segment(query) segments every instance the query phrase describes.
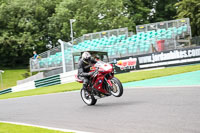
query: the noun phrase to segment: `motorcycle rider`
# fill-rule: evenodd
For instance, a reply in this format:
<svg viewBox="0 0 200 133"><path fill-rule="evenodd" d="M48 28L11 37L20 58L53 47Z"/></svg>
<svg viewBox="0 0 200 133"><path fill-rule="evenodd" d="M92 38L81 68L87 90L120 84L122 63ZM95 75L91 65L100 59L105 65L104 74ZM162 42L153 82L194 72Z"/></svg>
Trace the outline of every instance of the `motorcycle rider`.
<svg viewBox="0 0 200 133"><path fill-rule="evenodd" d="M95 72L90 72L90 68L92 65L97 63L97 61L93 58L92 58L90 53L88 52L84 52L82 55L81 59L79 60L78 67L78 78L82 80L83 82L83 89L86 89L89 81L90 75L91 77L94 73Z"/></svg>

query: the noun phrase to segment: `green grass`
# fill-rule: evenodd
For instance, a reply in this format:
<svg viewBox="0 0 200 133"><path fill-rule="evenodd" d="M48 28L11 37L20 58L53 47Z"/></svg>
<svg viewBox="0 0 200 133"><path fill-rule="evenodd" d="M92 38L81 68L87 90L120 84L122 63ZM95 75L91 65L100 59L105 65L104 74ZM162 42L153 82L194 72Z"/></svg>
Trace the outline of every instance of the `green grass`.
<svg viewBox="0 0 200 133"><path fill-rule="evenodd" d="M46 128L41 128L29 126L25 126L12 124L4 123L0 123L0 133L67 133L65 132L60 131L45 129Z"/></svg>
<svg viewBox="0 0 200 133"><path fill-rule="evenodd" d="M159 77L166 76L183 73L188 72L190 72L200 70L200 66L199 64L197 65L191 65L185 66L173 67L162 69L153 70L149 71L141 71L129 73L120 74L116 75L117 79L118 77L122 83L126 83L127 82L143 80L148 79ZM2 95L0 95L0 99L5 99L19 97L27 96L44 94L62 92L75 90L79 90L82 86L82 84L75 82L71 83L52 86L38 88L36 89L19 92L14 93L10 93Z"/></svg>
<svg viewBox="0 0 200 133"><path fill-rule="evenodd" d="M21 80L25 78L21 75L27 72L27 69L7 69L9 70L4 70L4 73L2 74L3 82L3 88L2 88L0 84L0 90L2 89L10 88L8 87L16 86L17 84L17 80Z"/></svg>

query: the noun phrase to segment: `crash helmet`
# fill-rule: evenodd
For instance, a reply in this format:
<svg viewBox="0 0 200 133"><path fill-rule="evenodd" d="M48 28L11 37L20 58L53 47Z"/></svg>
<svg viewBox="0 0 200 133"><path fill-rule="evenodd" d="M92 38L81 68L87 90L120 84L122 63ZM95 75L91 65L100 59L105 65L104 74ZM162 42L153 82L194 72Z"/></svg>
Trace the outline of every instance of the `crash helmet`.
<svg viewBox="0 0 200 133"><path fill-rule="evenodd" d="M89 62L91 58L91 54L88 52L84 52L82 55L82 59L85 63L89 63Z"/></svg>

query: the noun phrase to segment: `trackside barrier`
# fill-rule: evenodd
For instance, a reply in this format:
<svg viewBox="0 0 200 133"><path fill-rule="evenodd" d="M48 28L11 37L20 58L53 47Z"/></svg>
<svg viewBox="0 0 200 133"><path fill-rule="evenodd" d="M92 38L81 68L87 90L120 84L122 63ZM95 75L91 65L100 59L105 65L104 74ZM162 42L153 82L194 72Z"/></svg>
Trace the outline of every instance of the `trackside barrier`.
<svg viewBox="0 0 200 133"><path fill-rule="evenodd" d="M0 90L0 95L3 94L9 93L12 92L12 88L7 88L9 89L5 89L1 91Z"/></svg>
<svg viewBox="0 0 200 133"><path fill-rule="evenodd" d="M61 81L61 85L62 84L73 82L75 81L75 76L73 75L77 74L77 70L73 70L75 71L72 71L60 74Z"/></svg>
<svg viewBox="0 0 200 133"><path fill-rule="evenodd" d="M59 84L61 84L61 82L60 75L57 75L53 76L46 78L38 80L35 81L35 87L37 88L47 86Z"/></svg>
<svg viewBox="0 0 200 133"><path fill-rule="evenodd" d="M34 81L32 81L22 84L12 87L12 92L25 91L26 90L35 89L36 88L35 85Z"/></svg>
<svg viewBox="0 0 200 133"><path fill-rule="evenodd" d="M23 84L18 85L4 90L0 91L0 95L3 94L9 93L12 92L16 92L28 90L37 88L42 87L49 86L53 85L62 84L73 82L75 81L75 74L77 74L77 70L73 70L75 71L72 71L64 73L57 75L56 75L42 79L28 82Z"/></svg>

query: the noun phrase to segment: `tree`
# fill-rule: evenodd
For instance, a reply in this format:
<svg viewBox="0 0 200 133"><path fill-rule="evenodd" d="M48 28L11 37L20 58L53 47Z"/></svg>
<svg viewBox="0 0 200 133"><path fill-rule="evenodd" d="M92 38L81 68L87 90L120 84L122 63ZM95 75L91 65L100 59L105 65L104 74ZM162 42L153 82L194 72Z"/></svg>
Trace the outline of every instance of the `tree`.
<svg viewBox="0 0 200 133"><path fill-rule="evenodd" d="M134 28L134 30L136 25L137 25L149 23L149 16L151 9L151 3L149 1L145 0L124 0L124 5L127 9L129 14L129 18L132 20L132 24L134 25L132 25Z"/></svg>
<svg viewBox="0 0 200 133"><path fill-rule="evenodd" d="M38 53L39 53L46 50L46 46L49 42L48 31L48 17L50 17L54 12L55 6L58 1L59 3L59 0L54 1L48 0L13 0L11 1L5 0L0 2L0 30L0 61L1 61L0 65L10 66L14 66L18 65L23 66L28 64L29 63L29 59L32 55L33 48L34 49L38 51Z"/></svg>
<svg viewBox="0 0 200 133"><path fill-rule="evenodd" d="M96 0L64 0L56 7L56 11L53 16L49 18L50 22L49 26L51 37L54 42L58 40L60 38L66 41L70 41L71 40L70 35L70 25L69 20L72 19L76 19L76 21L73 25L73 29L75 33L75 37L79 37L83 35L83 34L96 32L100 31L107 30L124 27L128 27L131 28L133 22L128 18L128 14L123 4L123 0L112 0L114 1L106 0L100 0L102 1Z"/></svg>
<svg viewBox="0 0 200 133"><path fill-rule="evenodd" d="M181 0L152 0L152 4L151 2L153 8L152 9L152 15L150 17L150 22L157 22L166 21L173 20L176 15L176 7L175 9L174 4L178 2L179 1Z"/></svg>
<svg viewBox="0 0 200 133"><path fill-rule="evenodd" d="M47 50L46 45L56 46L60 44L56 41L59 39L66 41L71 41L70 33L70 19L77 19L73 24L74 36L76 38L80 37L84 34L107 30L120 28L124 27L128 27L129 31L135 31L135 26L137 25L162 21L171 20L177 15L178 18L189 17L191 21L192 29L194 35L200 35L199 27L200 25L200 15L199 11L200 7L199 0L123 0L52 0L0 0L0 65L13 66L21 64L28 64L29 57L31 57L34 49L39 53L43 52Z"/></svg>
<svg viewBox="0 0 200 133"><path fill-rule="evenodd" d="M199 36L200 34L200 4L199 0L183 0L175 4L175 6L177 9L177 18L190 18L190 22L192 31L192 35L195 36Z"/></svg>
<svg viewBox="0 0 200 133"><path fill-rule="evenodd" d="M174 6L174 4L178 2L180 0L124 0L124 4L128 11L130 15L129 15L131 20L133 21L133 25L134 27L137 25L151 23L159 22L164 21L173 20L176 15L176 9Z"/></svg>

